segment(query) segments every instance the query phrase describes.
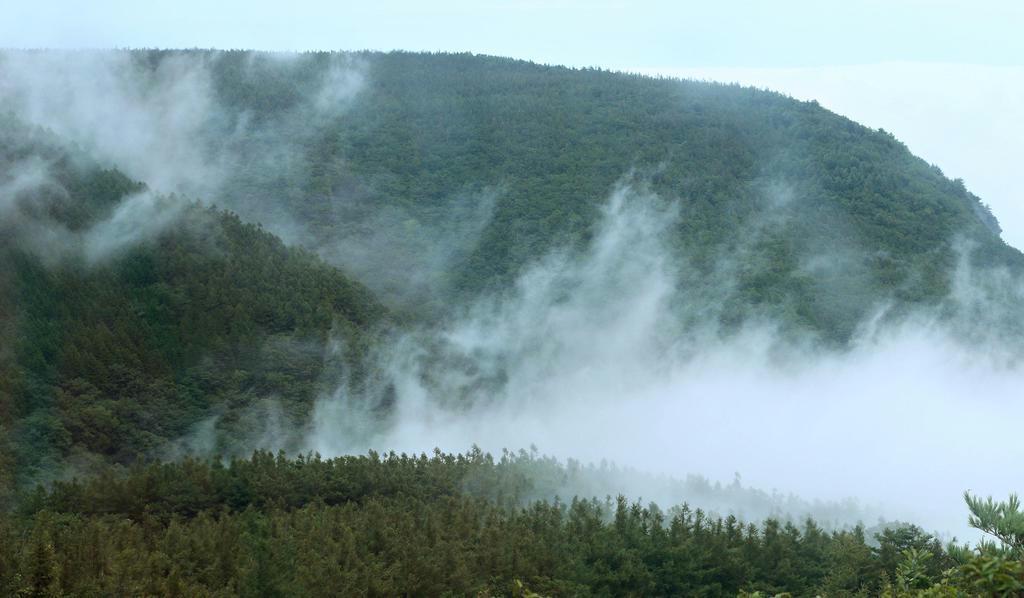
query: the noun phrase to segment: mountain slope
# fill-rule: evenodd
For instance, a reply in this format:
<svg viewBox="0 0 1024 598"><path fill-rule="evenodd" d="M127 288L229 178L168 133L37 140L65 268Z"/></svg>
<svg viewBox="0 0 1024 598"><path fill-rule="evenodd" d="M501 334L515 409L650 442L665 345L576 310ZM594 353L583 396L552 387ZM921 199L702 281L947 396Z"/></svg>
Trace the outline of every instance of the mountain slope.
<svg viewBox="0 0 1024 598"><path fill-rule="evenodd" d="M908 306L937 305L947 295L958 247L973 246L977 265L1022 265L1021 254L1000 242L998 223L976 196L920 159L887 132L871 130L811 103L740 86L652 78L590 69L571 69L472 54L278 53L197 51L5 52L1 57L10 81L0 92L0 106L23 113L88 146L89 151L163 191L181 190L218 203L345 268L364 281L391 306L436 317L488 290L503 289L530 263L557 247L584 243L594 231L600 206L616 184L628 180L679 206L675 251L688 284L705 287L724 307L718 318L726 328L751 317L767 316L841 344L880 303ZM113 134L125 119L138 129L128 136Z"/></svg>
<svg viewBox="0 0 1024 598"><path fill-rule="evenodd" d="M368 339L387 315L370 292L305 251L288 247L261 227L241 222L236 215L171 197L156 198L150 219L170 213L166 226L145 239L129 239L96 255L96 238L112 245L126 206L145 206L150 193L115 170L105 170L74 149L63 148L55 137L8 118L3 124L0 171L10 179L26 172L25 160L46 161L45 177L8 195L4 224L10 226L0 245L5 274L0 291L5 336L0 393L0 421L12 446L10 467L22 481L96 460L126 463L140 457L166 456L169 443L184 436L199 422L214 415L229 439L253 433L254 422L238 419L255 404L272 398L283 422L304 422L313 399L341 375L358 384ZM344 350L331 349L331 339L344 343ZM133 230L146 225L142 220L129 223ZM207 447L230 452L233 446Z"/></svg>
<svg viewBox="0 0 1024 598"><path fill-rule="evenodd" d="M972 242L982 264L1022 264L1021 255L1000 242L998 224L978 198L911 153L890 134L866 128L817 106L760 90L702 82L665 80L586 69L578 70L487 56L401 53L340 55L306 54L284 62L273 55L233 52L204 55L226 131L247 124L254 133L231 149L245 156L266 152L267 131L288 131L293 159L290 168L268 168L256 159L229 173L224 199L249 217L272 225L282 213L308 228L308 236L295 239L379 282L375 288L399 302L407 290L385 273L395 264L353 262L342 239L366 239L365 228L374 228L373 248L400 245L411 236L451 238L451 220L467 218L466 203L482 206L490 214L438 265L432 293L419 292L416 302L460 300L508 283L524 266L557 246L585 241L592 232L603 197L622 179L639 181L667 201L677 201L681 210L676 241L681 260L708 280L734 257L745 262L735 273L722 321L740 321L756 310L842 342L879 301L910 305L933 304L945 297L958 243ZM321 97L339 67L360 80L338 111L322 113L314 126L294 118ZM169 60L163 54L146 56L150 61Z"/></svg>

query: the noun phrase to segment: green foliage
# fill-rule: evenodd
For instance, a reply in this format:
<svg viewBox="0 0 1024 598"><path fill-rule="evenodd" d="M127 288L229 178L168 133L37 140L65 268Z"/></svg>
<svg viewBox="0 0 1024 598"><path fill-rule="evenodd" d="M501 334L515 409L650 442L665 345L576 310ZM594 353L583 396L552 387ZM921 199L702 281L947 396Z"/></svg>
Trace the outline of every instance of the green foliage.
<svg viewBox="0 0 1024 598"><path fill-rule="evenodd" d="M981 596L998 596L1003 597L1020 596L1024 590L1024 563L1015 559L987 554L977 554L972 556L963 564L945 571L939 581L934 584L919 565L921 557L930 553L911 553L909 550L900 566L900 571L908 575L897 579L895 586L887 583L883 584L882 596L898 598L963 598Z"/></svg>
<svg viewBox="0 0 1024 598"><path fill-rule="evenodd" d="M956 585L978 595L995 596L1018 596L1024 593L1024 563L1019 559L1003 556L995 556L982 554L973 558L956 571L952 579Z"/></svg>
<svg viewBox="0 0 1024 598"><path fill-rule="evenodd" d="M1018 558L980 550L959 564L932 536L911 525L885 529L869 544L861 527L826 532L810 519L799 525L770 518L757 525L712 515L683 503L666 511L619 498L535 501L530 473L538 466L533 455L507 453L497 460L476 449L465 454L406 455L373 453L328 459L313 455L291 459L265 452L227 462L193 460L104 470L98 477L56 483L25 500L19 513L0 517L0 558L0 592L29 594L328 595L371 594L557 596L665 595L966 597L1020 595L1024 590L1024 563Z"/></svg>
<svg viewBox="0 0 1024 598"><path fill-rule="evenodd" d="M901 552L903 558L896 568L896 586L903 591L927 588L932 584L932 579L928 573L927 564L934 556L930 551L910 548Z"/></svg>
<svg viewBox="0 0 1024 598"><path fill-rule="evenodd" d="M925 597L1016 596L1024 595L1024 555L1020 550L1021 530L1018 526L1020 511L1019 499L1013 493L1006 502L996 502L990 497L984 500L965 491L964 497L970 511L969 522L971 526L994 536L999 540L999 544L983 541L973 550L966 546L951 545L947 548L945 569L940 578L928 567L933 555L927 550L913 547L903 550L896 568L896 585L883 583L883 595L898 597Z"/></svg>
<svg viewBox="0 0 1024 598"><path fill-rule="evenodd" d="M1021 504L1017 494L1011 494L1006 502L996 502L990 497L984 500L965 491L964 498L970 510L969 525L986 533L997 539L1001 545L990 549L996 549L1011 557L1024 560L1024 513L1021 509Z"/></svg>
<svg viewBox="0 0 1024 598"><path fill-rule="evenodd" d="M876 551L883 569L889 579L899 581L901 574L908 580L938 579L944 570L954 565L953 561L945 555L944 548L939 540L916 525L905 525L898 527L886 529L875 535L877 546ZM937 559L933 555L943 555Z"/></svg>
<svg viewBox="0 0 1024 598"><path fill-rule="evenodd" d="M812 520L798 526L771 519L759 526L713 516L684 504L666 511L617 498L530 502L529 480L516 466L527 458L508 455L497 461L477 450L464 455L364 455L324 460L314 456L291 459L262 452L226 463L191 460L142 466L89 479L57 483L26 501L20 515L0 520L0 542L15 548L0 558L0 590L12 593L43 585L67 594L185 594L307 595L396 594L429 595L735 595L739 592L806 595L827 590L842 595L878 591L880 564L859 530L824 532ZM840 585L834 571L844 571Z"/></svg>

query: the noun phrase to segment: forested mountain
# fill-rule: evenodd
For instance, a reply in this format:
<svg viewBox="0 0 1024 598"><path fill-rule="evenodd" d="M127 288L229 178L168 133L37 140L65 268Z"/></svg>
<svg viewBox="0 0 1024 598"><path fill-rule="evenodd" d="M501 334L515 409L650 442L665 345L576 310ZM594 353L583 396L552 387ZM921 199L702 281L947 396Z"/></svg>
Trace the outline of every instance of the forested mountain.
<svg viewBox="0 0 1024 598"><path fill-rule="evenodd" d="M289 247L257 225L243 223L236 215L169 196L152 200L176 211L174 223L146 240L111 248L100 260L93 255L97 237L116 245L116 232L109 226L122 208L149 192L117 171L104 169L79 152L64 147L52 136L10 117L1 121L0 169L8 179L0 254L5 265L0 293L5 321L0 396L6 476L25 481L98 460L126 463L139 458L166 456L167 444L185 434L197 421L216 412L229 427L238 410L271 395L280 399L286 422L304 422L314 396L330 383L328 370L358 384L366 342L386 313L370 292L304 250ZM43 183L15 185L32 162L46 160L47 172ZM331 334L346 343L345 351L328 359Z"/></svg>
<svg viewBox="0 0 1024 598"><path fill-rule="evenodd" d="M861 527L825 532L817 523L749 522L680 507L671 511L586 496L567 504L543 502L571 487L572 468L508 456L498 464L484 454L289 459L251 448L308 450L322 400L335 411L325 432L381 440L422 431L394 414L410 395L416 424L456 422L461 431L491 415L562 399L590 380L576 407L597 406L601 393L630 393L636 383L694 373L676 367L710 339L736 338L748 322L770 321L779 340L841 356L877 313L960 318L964 338L1019 337L1023 295L1003 292L1024 274L1024 255L1000 241L998 223L981 200L884 131L871 130L816 105L744 87L543 65L473 54L191 51L3 52L0 67L0 546L0 591L44 594L292 595L344 589L385 595L398 593L723 594L757 590L859 595L945 583L974 592L1024 587L1017 555L993 549L974 562L913 526L869 537ZM615 277L621 264L644 254L625 273L666 266L647 303L617 303L642 276ZM648 247L643 226L620 236L607 220L628 219L630 204L665 227ZM991 274L997 286L958 303L955 294L971 272ZM479 403L517 391L527 396L503 410L472 412ZM580 325L622 332L639 310L637 334L572 336ZM713 332L689 344L672 342L700 326ZM680 430L705 425L706 414L680 423ZM563 379L551 374L567 363L574 369ZM621 366L609 385L600 373ZM609 195L627 205L608 211ZM722 439L734 433L724 415ZM473 325L447 327L465 316Z"/></svg>
<svg viewBox="0 0 1024 598"><path fill-rule="evenodd" d="M977 197L911 153L889 133L869 129L818 106L773 93L734 85L661 79L589 69L572 69L470 54L370 53L277 53L196 51L58 54L9 52L3 57L16 82L34 93L8 95L5 104L15 110L61 97L66 88L41 84L47 73L74 65L121 92L67 95L73 109L34 109L46 121L127 163L139 161L122 148L133 140L83 134L78 112L95 118L95 103L106 100L131 112L140 104L170 113L182 132L168 140L170 163L137 167L139 177L190 166L192 171L168 180L261 224L360 276L391 305L437 315L485 290L505 286L528 264L555 247L585 242L593 232L601 203L617 182L632 181L680 208L675 241L680 266L696 271L686 279L713 285L727 277L722 324L736 324L755 311L842 343L880 301L904 305L934 305L947 293L957 245L973 246L977 263L1021 266L1020 254L999 241L999 225ZM144 136L146 148L158 159L160 144ZM171 102L193 102L194 109L179 114Z"/></svg>
<svg viewBox="0 0 1024 598"><path fill-rule="evenodd" d="M294 142L288 168L271 168L251 158L232 171L224 191L232 206L256 220L284 213L311 230L304 242L340 264L351 264L333 243L375 226L378 246L409 246L411 236L449 236L453 214L465 220L467 201L486 205L488 217L443 265L436 294L444 302L508 283L521 268L555 246L585 241L593 231L599 206L618 180L637 180L667 201L679 201L677 245L681 262L697 269L696 279L715 280L729 258L743 257L721 319L736 322L756 309L839 342L847 339L861 318L881 300L905 304L937 303L948 291L956 241L974 241L979 262L1020 265L1020 254L1000 242L998 224L979 199L907 150L892 134L871 130L811 103L798 102L778 94L733 85L657 79L588 69L577 70L485 56L413 54L301 55L284 64L272 55L232 52L201 55L207 64L225 132L245 125L258 132L232 146L241 156L266 154L265 143L284 131ZM309 110L309 98L320 98L340 69L349 74L344 111L320 119L315 130L294 115ZM364 266L387 297L387 261ZM139 54L154 65L177 54ZM401 215L391 220L382 218L382 207Z"/></svg>
<svg viewBox="0 0 1024 598"><path fill-rule="evenodd" d="M305 53L297 56L237 51L4 52L2 87L3 415L16 451L8 453L37 464L65 461L74 454L101 455L125 463L181 435L188 427L215 412L227 426L233 406L250 406L267 396L282 397L287 422L303 421L312 397L343 377L357 382L367 331L375 328L385 309L360 283L412 318L446 318L481 293L506 288L525 267L558 247L584 246L594 236L602 204L615 185L631 185L676 207L670 242L679 283L715 303L713 315L725 332L749 316L768 316L783 326L841 346L880 303L898 307L940 305L950 291L959 251L976 266L1007 266L1019 273L1022 255L1000 241L998 224L979 199L884 132L871 130L811 104L770 92L705 82L664 80L584 68L581 70L468 54ZM324 372L329 331L335 329L356 375ZM135 181L120 168L154 180Z"/></svg>

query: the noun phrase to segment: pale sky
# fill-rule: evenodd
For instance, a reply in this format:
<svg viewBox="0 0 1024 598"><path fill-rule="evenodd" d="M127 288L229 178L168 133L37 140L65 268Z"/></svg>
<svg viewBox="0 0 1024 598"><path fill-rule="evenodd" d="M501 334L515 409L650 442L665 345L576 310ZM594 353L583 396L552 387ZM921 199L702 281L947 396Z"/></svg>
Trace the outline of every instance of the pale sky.
<svg viewBox="0 0 1024 598"><path fill-rule="evenodd" d="M173 0L123 1L0 0L0 47L202 47L280 50L340 49L471 51L573 66L589 66L739 82L780 91L802 99L817 99L822 105L869 126L886 128L951 177L959 177L993 209L1010 244L1024 248L1024 205L1017 163L1024 151L1024 1L891 0L658 1L492 0L339 2L303 0L285 2Z"/></svg>

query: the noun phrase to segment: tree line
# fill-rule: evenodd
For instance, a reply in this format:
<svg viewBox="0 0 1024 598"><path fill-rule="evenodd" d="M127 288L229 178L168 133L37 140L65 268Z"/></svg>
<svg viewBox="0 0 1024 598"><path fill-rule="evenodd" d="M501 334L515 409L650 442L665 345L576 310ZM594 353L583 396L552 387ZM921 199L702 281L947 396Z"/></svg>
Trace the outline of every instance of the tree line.
<svg viewBox="0 0 1024 598"><path fill-rule="evenodd" d="M331 595L705 595L953 596L1010 595L1024 591L1024 527L1016 498L1004 504L967 496L973 524L997 538L974 549L944 544L914 525L900 525L869 535L863 526L826 531L813 520L747 522L711 514L684 503L666 510L616 497L522 502L531 482L508 453L498 460L476 449L466 454L403 455L374 453L330 459L255 452L250 458L156 464L41 488L23 502L20 511L0 519L0 589L12 595L324 596Z"/></svg>

